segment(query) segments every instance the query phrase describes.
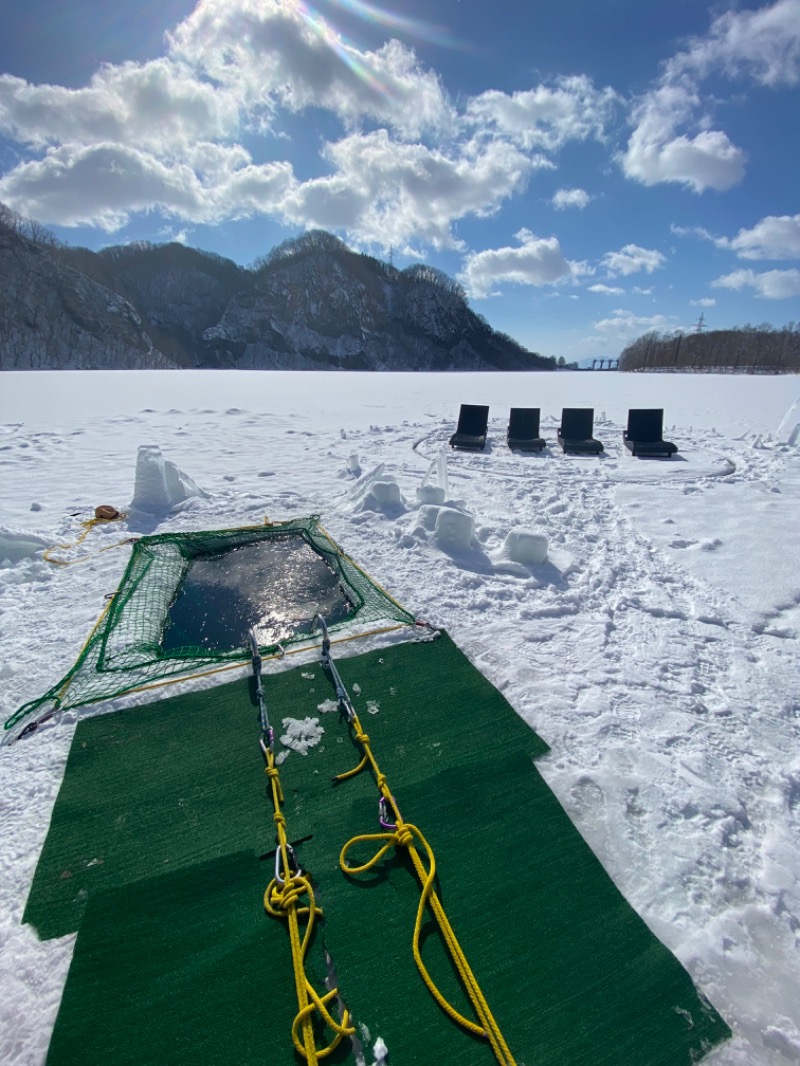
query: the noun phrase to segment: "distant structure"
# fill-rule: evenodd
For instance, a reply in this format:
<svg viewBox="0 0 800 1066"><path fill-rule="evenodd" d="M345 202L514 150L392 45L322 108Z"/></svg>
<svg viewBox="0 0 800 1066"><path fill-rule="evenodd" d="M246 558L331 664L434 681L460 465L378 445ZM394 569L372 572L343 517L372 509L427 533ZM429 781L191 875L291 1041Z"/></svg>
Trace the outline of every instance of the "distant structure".
<svg viewBox="0 0 800 1066"><path fill-rule="evenodd" d="M598 358L592 360L592 370L614 370L618 369L619 363L619 358Z"/></svg>
<svg viewBox="0 0 800 1066"><path fill-rule="evenodd" d="M705 319L704 312L701 312L698 320L695 324L693 328L693 333L702 333L705 328Z"/></svg>

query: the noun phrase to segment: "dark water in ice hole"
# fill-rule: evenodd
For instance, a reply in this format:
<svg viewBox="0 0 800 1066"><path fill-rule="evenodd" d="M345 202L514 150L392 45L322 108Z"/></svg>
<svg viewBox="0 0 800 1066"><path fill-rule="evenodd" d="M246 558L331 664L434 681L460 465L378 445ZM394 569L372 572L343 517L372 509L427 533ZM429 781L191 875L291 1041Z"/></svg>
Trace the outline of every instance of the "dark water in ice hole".
<svg viewBox="0 0 800 1066"><path fill-rule="evenodd" d="M162 641L163 652L174 651L185 646L200 646L210 651L227 651L247 646L247 630L254 626L260 646L282 642L307 629L314 614L319 611L330 625L344 619L354 610L344 594L337 576L321 557L299 538L261 542L232 549L214 556L196 559L191 565L168 614Z"/></svg>

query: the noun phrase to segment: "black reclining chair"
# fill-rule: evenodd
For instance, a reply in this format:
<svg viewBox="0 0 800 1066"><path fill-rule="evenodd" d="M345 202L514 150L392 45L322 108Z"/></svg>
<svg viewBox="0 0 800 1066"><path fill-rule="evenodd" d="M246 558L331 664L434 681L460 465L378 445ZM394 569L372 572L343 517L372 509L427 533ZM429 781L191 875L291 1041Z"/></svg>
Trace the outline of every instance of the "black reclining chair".
<svg viewBox="0 0 800 1066"><path fill-rule="evenodd" d="M627 429L623 431L623 442L634 456L670 456L679 450L674 443L662 439L663 431L663 409L629 409Z"/></svg>
<svg viewBox="0 0 800 1066"><path fill-rule="evenodd" d="M449 439L450 447L480 451L485 448L488 422L489 406L477 405L461 404L456 431Z"/></svg>
<svg viewBox="0 0 800 1066"><path fill-rule="evenodd" d="M563 408L562 413L561 424L558 429L557 438L565 453L584 453L599 454L604 450L603 444L592 436L594 411L592 408Z"/></svg>
<svg viewBox="0 0 800 1066"><path fill-rule="evenodd" d="M539 436L540 414L540 408L511 408L507 436L508 447L528 451L539 451L545 448L547 442Z"/></svg>

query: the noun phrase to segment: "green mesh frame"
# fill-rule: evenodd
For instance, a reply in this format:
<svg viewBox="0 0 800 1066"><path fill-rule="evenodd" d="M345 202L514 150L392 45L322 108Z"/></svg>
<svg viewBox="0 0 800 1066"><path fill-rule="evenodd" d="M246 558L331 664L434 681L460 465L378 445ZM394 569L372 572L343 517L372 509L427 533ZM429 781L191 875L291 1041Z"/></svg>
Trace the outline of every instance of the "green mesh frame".
<svg viewBox="0 0 800 1066"><path fill-rule="evenodd" d="M249 660L249 649L218 650L193 644L165 651L162 642L169 611L194 560L225 554L233 549L269 540L297 538L318 554L336 575L342 590L353 609L345 620L328 626L332 633L347 628L349 634L367 634L387 624L414 625L415 618L372 581L358 565L346 555L319 524L318 515L308 518L260 526L218 531L171 533L140 538L134 545L131 557L118 589L68 674L42 696L20 707L3 725L8 732L39 709L46 708L36 721L41 722L56 712L107 699L165 680L174 680ZM260 647L263 655L278 654L290 647L313 643L306 631L277 643Z"/></svg>

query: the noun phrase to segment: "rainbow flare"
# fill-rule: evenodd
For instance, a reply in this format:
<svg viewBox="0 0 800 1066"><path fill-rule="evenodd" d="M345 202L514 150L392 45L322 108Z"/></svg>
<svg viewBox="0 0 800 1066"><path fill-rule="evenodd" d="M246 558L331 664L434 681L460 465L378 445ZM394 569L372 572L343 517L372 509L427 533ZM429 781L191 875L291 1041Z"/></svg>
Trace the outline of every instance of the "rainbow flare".
<svg viewBox="0 0 800 1066"><path fill-rule="evenodd" d="M364 0L327 0L331 4L356 15L365 21L399 30L410 36L447 47L461 48L465 47L465 42L460 41L445 27L419 19L415 19L369 3Z"/></svg>

